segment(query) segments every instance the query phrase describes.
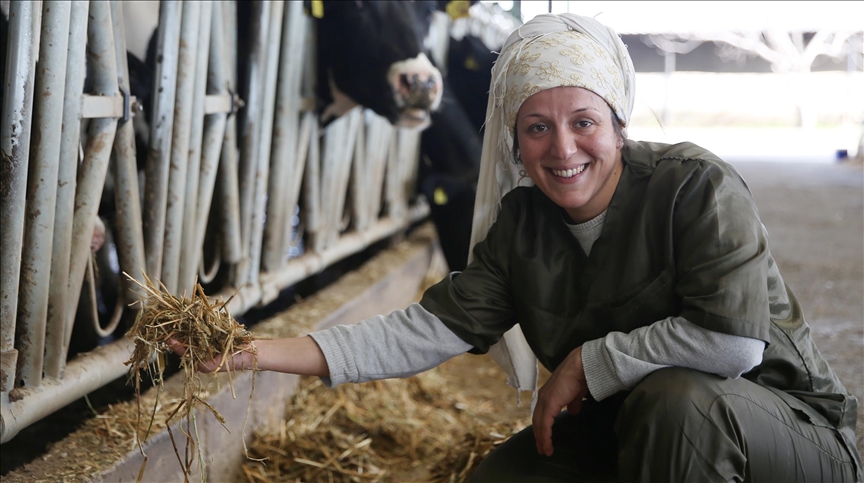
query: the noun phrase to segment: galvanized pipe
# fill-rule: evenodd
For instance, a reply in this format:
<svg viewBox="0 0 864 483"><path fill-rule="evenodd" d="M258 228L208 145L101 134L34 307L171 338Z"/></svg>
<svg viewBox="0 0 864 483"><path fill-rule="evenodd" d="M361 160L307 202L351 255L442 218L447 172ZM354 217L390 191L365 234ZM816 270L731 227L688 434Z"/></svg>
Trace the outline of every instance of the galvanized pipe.
<svg viewBox="0 0 864 483"><path fill-rule="evenodd" d="M87 40L87 27L90 1L78 0L72 2L70 19L65 92L60 140L60 149L53 235L47 316L45 361L44 372L48 378L60 378L66 361L65 333L68 319L73 315L68 312L67 296L69 277L70 254L74 213L74 203L80 146L81 96L72 94L83 92L86 70L85 52Z"/></svg>
<svg viewBox="0 0 864 483"><path fill-rule="evenodd" d="M365 232L351 231L340 236L337 242L320 252L309 252L288 261L286 265L277 272L262 273L260 279L261 299L252 301L247 295L246 300L240 300L228 306L231 313L242 313L257 304L262 305L272 302L284 288L291 286L343 259L362 250L379 241L407 228L408 224L419 221L429 215L428 204L417 204L408 213L409 217L405 220L396 220L387 216L375 221ZM233 289L226 289L218 295L226 299L233 293Z"/></svg>
<svg viewBox="0 0 864 483"><path fill-rule="evenodd" d="M266 215L265 211L266 207L271 148L274 120L274 108L276 92L277 76L279 69L280 40L283 35L283 21L284 1L272 1L269 20L267 48L266 69L263 104L263 116L259 141L261 148L258 155L258 165L255 180L255 202L253 210L252 231L250 238L250 262L247 283L257 285L261 264L262 240Z"/></svg>
<svg viewBox="0 0 864 483"><path fill-rule="evenodd" d="M227 120L218 172L218 181L220 201L218 205L220 209L222 258L225 262L233 264L239 263L243 258L242 237L240 219L240 198L237 138L237 115L230 115ZM220 55L230 59L230 62L221 62L225 82L232 91L237 90L236 73L236 2L220 2L223 16L223 32L225 41L221 43ZM199 210L199 214L209 215L209 209L203 212ZM224 84L218 87L224 91Z"/></svg>
<svg viewBox="0 0 864 483"><path fill-rule="evenodd" d="M240 192L238 167L237 130L237 121L236 116L231 116L226 119L226 125L217 176L219 201L218 206L221 225L220 230L222 242L222 256L225 262L233 264L239 263L243 258L242 231L240 209ZM210 215L206 211L205 216Z"/></svg>
<svg viewBox="0 0 864 483"><path fill-rule="evenodd" d="M293 228L293 218L299 199L303 179L311 142L313 125L317 125L318 121L316 115L312 110L303 114L303 119L296 143L293 166L287 172L288 177L286 183L288 194L286 198L286 205L284 229L281 251L283 258L287 255L292 242Z"/></svg>
<svg viewBox="0 0 864 483"><path fill-rule="evenodd" d="M369 177L366 182L366 186L383 186L385 177L389 149L395 129L387 120L378 116L370 116L369 122L370 140L367 146L367 163L371 165L369 171ZM381 208L383 194L381 189L372 190L367 206L369 223L377 218Z"/></svg>
<svg viewBox="0 0 864 483"><path fill-rule="evenodd" d="M198 189L196 196L196 210L191 218L194 222L194 237L191 241L191 251L186 255L183 269L197 270L201 263L201 256L219 164L219 158L224 149L223 144L228 113L216 113L205 117L204 124L204 136L199 174ZM221 2L213 2L212 7L212 34L209 40L209 57L207 83L207 92L216 95L226 94L226 86L225 64L223 60L223 15ZM234 208L240 211L235 203Z"/></svg>
<svg viewBox="0 0 864 483"><path fill-rule="evenodd" d="M124 363L135 346L132 340L125 338L107 346L97 348L76 358L67 366L62 379L47 379L39 389L26 387L17 389L19 398L15 402L3 405L0 411L0 443L5 444L26 427L40 420L72 402L120 377L128 370Z"/></svg>
<svg viewBox="0 0 864 483"><path fill-rule="evenodd" d="M349 116L345 115L335 120L327 126L322 140L323 146L322 158L318 165L319 185L317 189L320 197L316 197L314 207L319 217L319 223L317 227L307 226L310 238L310 244L314 252L323 252L330 242L330 233L334 231L333 203L325 203L323 196L332 197L335 192L335 182L339 161L342 157L341 152L345 149L344 142L348 135Z"/></svg>
<svg viewBox="0 0 864 483"><path fill-rule="evenodd" d="M187 177L191 122L193 114L192 107L194 96L201 4L200 2L184 2L183 8L178 59L173 131L172 136L167 203L166 208L162 263L160 279L170 293L176 294L180 256L182 249L183 218Z"/></svg>
<svg viewBox="0 0 864 483"><path fill-rule="evenodd" d="M368 126L365 122L365 112L361 114L360 129L358 129L357 136L354 147L354 159L351 165L351 176L354 182L349 185L351 200L351 213L355 228L359 231L365 230L368 225L368 220L365 219L365 212L364 208L367 204L370 193L369 185L365 183L368 171L368 165L366 143L367 136L369 133Z"/></svg>
<svg viewBox="0 0 864 483"><path fill-rule="evenodd" d="M234 285L241 286L247 283L251 270L250 249L252 245L252 226L260 147L262 114L264 107L263 100L265 87L267 47L270 6L269 2L254 3L253 10L251 47L247 71L248 80L244 94L247 102L240 121L241 140L240 163L240 214L243 257L235 275Z"/></svg>
<svg viewBox="0 0 864 483"><path fill-rule="evenodd" d="M398 195L398 191L397 187L400 178L399 173L398 151L399 141L399 129L394 129L394 133L391 137L387 158L387 170L385 176L385 191L386 214L395 218L399 218Z"/></svg>
<svg viewBox="0 0 864 483"><path fill-rule="evenodd" d="M16 373L17 355L15 348L15 338L19 280L23 234L32 113L35 65L39 49L41 14L41 2L15 2L10 5L10 11L6 66L4 83L6 87L2 108L2 123L0 127L0 214L4 227L0 236L0 330L0 389L4 397L13 388Z"/></svg>
<svg viewBox="0 0 864 483"><path fill-rule="evenodd" d="M304 172L304 211L302 215L309 239L309 244L314 251L323 224L320 203L321 182L320 147L322 141L319 135L317 119L311 125L311 131L309 143L309 154L306 160L306 168Z"/></svg>
<svg viewBox="0 0 864 483"><path fill-rule="evenodd" d="M150 127L149 148L146 167L143 212L146 270L149 277L154 280L160 279L161 275L167 199L167 187L169 180L170 157L174 117L173 113L175 101L181 16L181 3L176 0L163 0L160 4L160 15L157 41L155 83L153 91L152 123Z"/></svg>
<svg viewBox="0 0 864 483"><path fill-rule="evenodd" d="M197 45L195 81L193 89L192 116L189 140L188 165L186 176L182 230L177 292L191 294L198 266L197 255L200 251L195 248L197 220L197 211L204 119L204 98L207 90L208 78L207 62L211 46L210 42L213 5L211 1L202 1L200 12L201 21L199 27Z"/></svg>
<svg viewBox="0 0 864 483"><path fill-rule="evenodd" d="M303 45L305 38L305 15L302 3L296 2L288 2L285 8L285 26L283 30L281 53L279 63L281 73L276 98L276 118L273 139L268 193L267 220L264 236L263 270L268 271L277 270L286 260L287 243L284 237L291 234L285 227L290 225L296 201L289 201L295 196L291 189L287 189L293 182L298 162L296 156L297 133L299 121L300 95L300 85L303 55L306 50Z"/></svg>
<svg viewBox="0 0 864 483"><path fill-rule="evenodd" d="M83 354L69 363L62 379L58 380L49 379L37 390L25 387L20 389L18 401L0 407L0 443L7 443L24 428L45 417L81 397L124 375L128 370L124 364L134 347L134 341L125 338ZM261 283L269 293L275 294L315 273L319 272L331 264L376 242L406 228L406 223L384 217L364 233L354 232L344 235L336 245L321 254L310 253L291 260L280 272L262 275ZM234 316L242 314L262 301L262 290L256 287L242 289L227 307ZM428 204L417 204L410 213L410 221L418 221L428 216ZM226 300L237 292L232 287L213 296Z"/></svg>
<svg viewBox="0 0 864 483"><path fill-rule="evenodd" d="M20 283L17 328L18 333L19 371L17 378L20 385L35 387L41 385L43 368L52 245L60 145L50 140L56 139L61 131L71 7L71 3L64 1L48 1L43 3L39 68L35 77L33 132L34 139L31 153L21 270L23 276Z"/></svg>
<svg viewBox="0 0 864 483"><path fill-rule="evenodd" d="M350 218L350 209L346 211L345 206L351 172L351 164L355 154L358 135L363 126L362 119L363 109L355 108L349 115L348 137L346 142L338 172L336 191L336 202L332 207L334 225L334 229L331 233L331 242L335 242L338 238L341 232L347 228L346 214Z"/></svg>
<svg viewBox="0 0 864 483"><path fill-rule="evenodd" d="M344 115L340 118L335 120L325 128L325 134L323 138L324 149L322 155L321 167L320 194L329 198L335 195L336 175L342 154L346 148L344 142L348 135L349 115ZM331 240L331 233L335 230L333 210L334 203L326 203L323 197L316 201L320 209L322 223L319 230L311 233L313 242L312 246L315 252L324 252Z"/></svg>
<svg viewBox="0 0 864 483"><path fill-rule="evenodd" d="M413 189L413 168L410 164L416 164L417 160L418 135L414 130L399 128L396 132L393 146L391 146L391 155L388 173L388 215L400 220L406 215L408 197Z"/></svg>
<svg viewBox="0 0 864 483"><path fill-rule="evenodd" d="M88 139L84 160L78 172L69 273L69 285L67 297L67 308L70 314L75 313L80 294L87 262L91 255L91 244L95 220L100 202L118 122L115 118L98 118L90 120ZM118 85L114 38L110 4L106 2L92 2L90 9L90 21L88 25L88 61L92 67L93 88L96 94L106 96L118 96ZM66 324L65 345L68 347L72 332L72 322Z"/></svg>
<svg viewBox="0 0 864 483"><path fill-rule="evenodd" d="M114 160L113 168L116 214L116 230L114 237L121 270L139 282L144 283L143 273L145 264L143 227L140 192L138 176L134 128L132 120L119 124L113 147ZM125 40L125 28L123 20L123 2L114 2L112 6L112 18L115 42L115 56L118 69L118 83L124 92L130 93L130 82ZM121 279L122 293L121 301L130 304L140 299L140 295L123 275Z"/></svg>

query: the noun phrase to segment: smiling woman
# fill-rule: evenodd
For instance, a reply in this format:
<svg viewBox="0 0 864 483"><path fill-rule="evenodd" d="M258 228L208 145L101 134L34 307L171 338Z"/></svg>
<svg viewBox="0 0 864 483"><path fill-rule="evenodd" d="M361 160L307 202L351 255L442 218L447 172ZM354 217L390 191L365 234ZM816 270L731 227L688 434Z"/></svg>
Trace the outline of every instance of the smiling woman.
<svg viewBox="0 0 864 483"><path fill-rule="evenodd" d="M538 360L552 373L538 393L531 426L510 438L487 457L470 479L475 482L530 481L854 481L862 476L854 435L857 404L815 347L795 296L782 280L749 189L733 167L691 142L673 145L627 140L622 131L630 122L634 96L634 65L616 32L589 18L566 14L538 16L510 35L493 69L474 221L472 259L463 272L455 272L427 290L420 302L395 312L298 338L255 342L260 369L319 375L327 385L414 375L464 352L494 354L508 373L510 383L523 389L536 389ZM243 351L231 360L235 367L251 367L252 355Z"/></svg>
<svg viewBox="0 0 864 483"><path fill-rule="evenodd" d="M524 102L517 115L514 140L514 148L528 175L543 192L567 213L573 222L581 223L591 220L603 212L609 204L623 169L621 150L624 140L615 124L621 124L601 97L588 90L577 87L557 87L534 94Z"/></svg>

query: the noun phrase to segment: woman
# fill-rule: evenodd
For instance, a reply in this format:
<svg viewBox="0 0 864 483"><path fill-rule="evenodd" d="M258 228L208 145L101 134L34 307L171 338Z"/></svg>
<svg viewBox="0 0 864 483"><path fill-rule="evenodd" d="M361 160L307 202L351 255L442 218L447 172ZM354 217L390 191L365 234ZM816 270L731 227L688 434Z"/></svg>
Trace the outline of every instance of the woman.
<svg viewBox="0 0 864 483"><path fill-rule="evenodd" d="M518 322L531 351L553 374L538 393L532 425L499 447L479 467L471 481L585 481L589 480L694 481L861 481L861 464L854 442L855 403L814 346L797 301L784 284L768 248L768 240L747 187L732 167L693 144L668 145L628 141L624 135L634 101L632 62L617 34L591 19L567 14L538 16L510 36L493 71L475 223L473 259L467 268L430 288L421 301L402 311L298 338L255 341L260 369L321 376L331 385L416 374L464 352L484 353ZM252 355L241 351L231 360L238 369L252 367Z"/></svg>

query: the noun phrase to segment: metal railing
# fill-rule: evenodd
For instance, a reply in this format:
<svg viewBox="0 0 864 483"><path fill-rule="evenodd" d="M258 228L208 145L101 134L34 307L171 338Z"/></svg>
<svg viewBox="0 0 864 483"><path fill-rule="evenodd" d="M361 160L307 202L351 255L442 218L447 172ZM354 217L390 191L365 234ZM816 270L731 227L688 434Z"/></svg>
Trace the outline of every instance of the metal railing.
<svg viewBox="0 0 864 483"><path fill-rule="evenodd" d="M241 72L236 72L236 3L214 1L192 2L162 1L160 6L153 102L146 167L138 174L134 128L129 119L133 112L121 1L11 1L5 79L2 107L0 205L3 228L0 237L0 392L0 431L4 444L25 427L124 374L132 343L124 338L67 360L74 325L95 322L74 319L82 291L93 292L91 240L104 189L114 191L113 233L120 269L141 282L144 271L177 295L190 291L196 279L209 284L213 296L234 297L229 308L236 315L274 300L280 291L375 242L399 232L428 213L426 203L413 197L419 146L419 132L394 128L386 120L358 107L322 130L313 108L314 57L312 24L301 2L259 2L253 9L255 28ZM95 327L100 335L110 335L127 305L138 298L125 279L112 323ZM288 254L299 237L306 251L292 259ZM244 92L236 93L239 74L249 80ZM235 115L243 97L243 116ZM89 75L90 87L85 95L85 75Z"/></svg>

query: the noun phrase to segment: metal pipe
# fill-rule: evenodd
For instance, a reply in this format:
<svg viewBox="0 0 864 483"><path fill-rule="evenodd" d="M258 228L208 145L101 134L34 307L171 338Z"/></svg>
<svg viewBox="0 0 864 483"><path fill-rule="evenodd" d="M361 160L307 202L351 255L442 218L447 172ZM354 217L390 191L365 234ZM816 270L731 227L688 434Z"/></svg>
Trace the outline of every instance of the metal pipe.
<svg viewBox="0 0 864 483"><path fill-rule="evenodd" d="M219 195L221 199L219 205L220 210L222 258L226 262L232 264L239 263L243 256L242 239L240 220L240 198L237 140L237 115L230 115L227 120L220 162L218 170ZM236 47L237 43L236 32L236 2L231 2L221 3L223 17L222 22L225 41L221 43L220 55L231 60L227 62L222 62L225 81L232 92L237 89L236 74ZM203 213L209 214L209 210ZM220 89L225 87L220 85Z"/></svg>
<svg viewBox="0 0 864 483"><path fill-rule="evenodd" d="M18 389L18 400L9 404L4 404L0 413L0 443L4 444L9 441L23 429L126 373L127 369L124 364L135 346L132 340L125 338L106 346L99 347L72 360L66 368L62 379L47 379L39 389L25 387Z"/></svg>
<svg viewBox="0 0 864 483"><path fill-rule="evenodd" d="M325 134L323 138L323 158L320 169L320 194L330 197L335 193L335 181L338 162L341 158L341 151L345 148L344 141L347 136L348 116L344 115L340 118L335 120L325 128ZM334 230L334 218L333 211L334 203L325 203L323 198L319 198L315 201L321 215L321 224L318 230L311 233L313 250L317 252L324 252L331 240L331 234Z"/></svg>
<svg viewBox="0 0 864 483"><path fill-rule="evenodd" d="M165 223L161 274L160 278L169 293L176 294L180 257L182 249L183 217L184 212L191 125L193 110L194 92L201 6L201 2L184 2L179 47L173 126Z"/></svg>
<svg viewBox="0 0 864 483"><path fill-rule="evenodd" d="M38 387L42 380L50 274L50 262L54 221L60 144L50 141L56 138L61 131L71 7L71 3L64 1L49 1L43 3L39 65L35 78L33 133L22 258L17 327L18 336L17 345L20 352L18 380L20 385Z"/></svg>
<svg viewBox="0 0 864 483"><path fill-rule="evenodd" d="M372 150L368 162L372 162L372 169L370 169L370 176L367 186L383 186L384 182L388 157L389 149L395 129L387 120L379 116L372 115L370 119L370 127L375 135L370 142L367 148ZM381 210L382 199L383 193L381 189L372 191L368 206L370 222L378 217Z"/></svg>
<svg viewBox="0 0 864 483"><path fill-rule="evenodd" d="M134 127L132 122L126 121L118 126L113 148L114 159L113 166L116 214L116 232L114 238L116 245L121 271L126 273L139 282L144 283L143 272L145 264L143 227L137 165ZM112 21L114 30L116 63L118 67L118 77L119 87L125 92L130 93L130 80L126 50L123 16L123 2L115 2L112 6ZM123 288L121 300L126 304L130 304L140 299L140 295L123 275L120 283Z"/></svg>
<svg viewBox="0 0 864 483"><path fill-rule="evenodd" d="M15 339L18 293L23 237L26 191L30 141L35 65L39 48L41 13L41 2L14 2L10 7L7 53L4 84L6 88L2 108L2 120L0 126L0 214L4 227L0 236L0 329L0 389L4 397L13 388L16 373L17 355L15 348Z"/></svg>
<svg viewBox="0 0 864 483"><path fill-rule="evenodd" d="M217 176L219 202L218 207L220 211L222 248L222 256L225 262L233 264L239 263L243 258L242 231L240 209L240 194L237 140L237 120L235 115L227 118Z"/></svg>
<svg viewBox="0 0 864 483"><path fill-rule="evenodd" d="M175 0L163 0L160 4L160 13L157 43L155 81L153 92L152 123L150 127L149 149L146 166L143 214L146 269L148 276L155 281L161 278L161 274L167 198L167 187L169 180L169 167L174 117L173 112L175 101L180 27L182 10L180 1Z"/></svg>
<svg viewBox="0 0 864 483"><path fill-rule="evenodd" d="M320 205L321 182L320 149L321 140L319 134L317 119L311 125L311 132L309 146L309 154L306 160L306 168L304 174L304 210L303 217L309 239L309 243L314 251L322 228L322 215Z"/></svg>
<svg viewBox="0 0 864 483"><path fill-rule="evenodd" d="M248 61L246 91L244 93L247 103L239 121L241 134L240 168L240 214L243 257L235 275L234 285L241 286L247 283L251 270L250 250L252 238L252 224L254 207L256 179L259 158L262 114L263 108L264 82L266 75L266 60L270 6L270 2L260 2L253 5L251 49Z"/></svg>
<svg viewBox="0 0 864 483"><path fill-rule="evenodd" d="M354 153L359 130L362 129L362 110L356 108L346 115L348 121L346 129L347 137L342 140L343 145L340 150L334 174L334 191L329 192L335 194L335 203L330 204L331 222L331 229L328 239L328 246L337 240L341 231L345 229L342 222L345 209L345 202L348 190L348 182L350 177L351 163Z"/></svg>
<svg viewBox="0 0 864 483"><path fill-rule="evenodd" d="M66 81L60 142L60 152L58 172L52 249L46 334L45 375L50 378L60 378L66 363L65 333L68 319L72 316L67 309L70 257L74 212L74 200L77 182L76 178L79 158L81 113L81 98L77 93L83 92L86 70L86 59L87 27L90 1L77 0L72 3L70 22L66 71Z"/></svg>
<svg viewBox="0 0 864 483"><path fill-rule="evenodd" d="M62 380L46 380L41 389L21 388L18 401L0 407L0 443L7 443L24 428L52 413L58 409L124 375L128 371L124 364L135 345L131 339L125 338L83 354L69 363ZM321 270L327 266L407 227L408 223L385 218L381 220L364 234L352 233L343 236L339 243L323 254L310 253L292 260L280 272L272 274L262 274L262 284L276 293ZM261 288L242 289L227 307L233 316L238 316L254 306L261 300ZM428 216L428 204L418 204L411 211L410 221L417 221ZM227 289L214 296L226 299L237 292L233 289Z"/></svg>
<svg viewBox="0 0 864 483"><path fill-rule="evenodd" d="M385 191L386 215L396 218L399 218L399 211L397 195L397 186L399 178L398 148L399 128L394 128L393 136L391 136L389 148L387 156L387 168L385 176Z"/></svg>
<svg viewBox="0 0 864 483"><path fill-rule="evenodd" d="M286 184L289 193L286 197L287 208L285 214L286 219L284 225L283 242L281 252L284 260L292 243L293 227L293 217L299 201L300 193L311 142L313 125L317 125L318 121L315 112L310 111L303 114L303 118L295 149L293 167L286 173L288 177Z"/></svg>
<svg viewBox="0 0 864 483"><path fill-rule="evenodd" d="M259 143L261 147L258 156L258 164L255 182L255 202L253 210L252 229L250 240L250 261L247 282L253 285L257 285L261 266L262 240L266 215L265 211L268 195L276 195L267 191L271 156L271 143L273 135L274 113L277 79L279 68L280 39L283 35L283 21L284 1L279 0L271 3L268 32L266 67L263 104L263 115Z"/></svg>
<svg viewBox="0 0 864 483"><path fill-rule="evenodd" d="M237 301L236 307L229 304L229 311L241 313L256 305L264 305L275 300L281 290L293 285L339 261L349 256L365 249L371 245L404 229L411 223L421 220L427 216L429 212L428 204L416 204L408 213L409 217L405 220L398 220L388 217L384 217L378 220L363 232L354 231L341 235L337 242L320 252L308 252L296 258L289 260L286 265L277 272L261 274L260 280L261 300L249 301ZM219 296L226 300L233 292L233 288L221 291Z"/></svg>
<svg viewBox="0 0 864 483"><path fill-rule="evenodd" d="M191 251L184 265L190 264L193 269L201 266L201 257L211 206L219 164L220 153L232 150L222 145L226 135L227 113L216 113L205 117L204 137L199 175L199 182L194 220L195 225ZM223 35L223 4L215 1L212 5L212 28L216 30L210 35L207 86L208 93L219 95L226 95L226 63L222 61L224 56ZM233 207L239 223L239 209L236 196ZM236 181L236 162L235 164L234 178ZM239 248L239 239L236 244Z"/></svg>
<svg viewBox="0 0 864 483"><path fill-rule="evenodd" d="M197 254L201 251L196 248L197 211L204 119L204 102L208 81L208 58L211 46L210 39L213 20L213 5L211 1L201 2L199 34L197 44L195 83L193 90L192 116L189 140L188 163L186 179L180 256L177 293L192 293L198 266Z"/></svg>
<svg viewBox="0 0 864 483"><path fill-rule="evenodd" d="M293 191L286 188L294 183L292 176L296 171L295 166L299 164L296 157L296 149L299 120L300 94L300 82L302 71L303 43L305 35L305 21L302 3L290 1L286 6L280 61L279 62L281 74L278 87L275 128L273 132L273 140L268 194L267 219L264 236L263 270L269 271L278 269L286 258L287 243L285 237L290 235L290 230L286 230L286 226L290 226L296 202L289 201L294 197Z"/></svg>
<svg viewBox="0 0 864 483"><path fill-rule="evenodd" d="M70 260L67 308L70 314L74 313L80 296L86 265L91 255L91 243L97 211L100 203L117 126L117 118L97 118L90 121L88 139L84 160L78 172ZM106 96L118 96L118 86L114 39L110 4L106 2L93 2L90 8L88 28L88 62L92 67L93 90L96 94ZM73 325L71 320L66 324L65 347L69 344Z"/></svg>
<svg viewBox="0 0 864 483"><path fill-rule="evenodd" d="M363 112L354 147L354 158L351 164L351 176L355 181L349 185L351 200L351 211L355 229L359 231L365 230L368 225L368 221L365 207L368 203L368 199L371 195L369 188L371 185L365 183L368 174L367 143L367 135L370 134L367 123L364 122L365 112Z"/></svg>

